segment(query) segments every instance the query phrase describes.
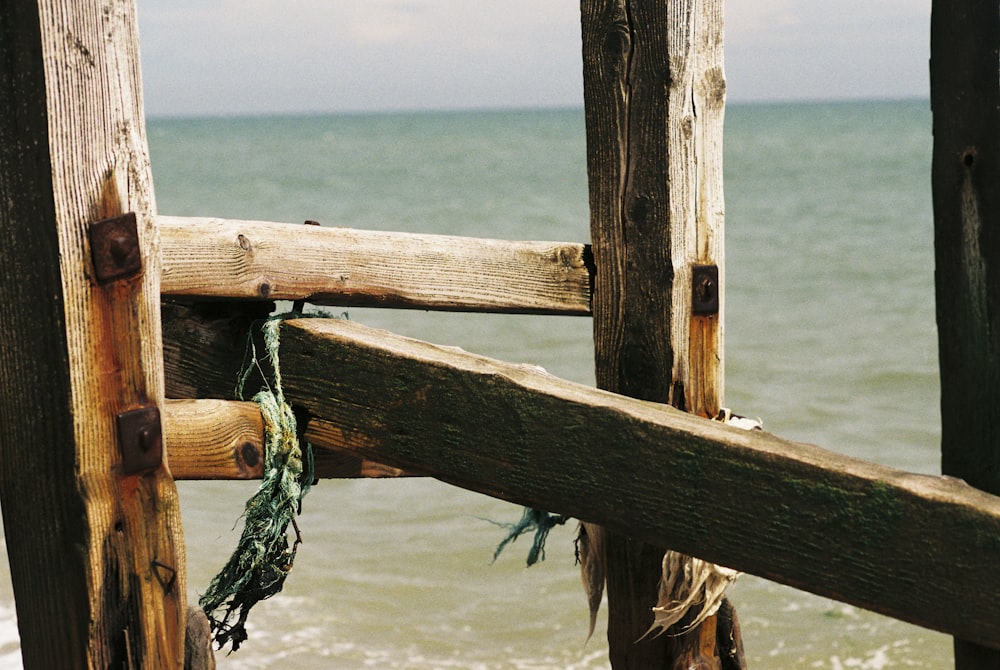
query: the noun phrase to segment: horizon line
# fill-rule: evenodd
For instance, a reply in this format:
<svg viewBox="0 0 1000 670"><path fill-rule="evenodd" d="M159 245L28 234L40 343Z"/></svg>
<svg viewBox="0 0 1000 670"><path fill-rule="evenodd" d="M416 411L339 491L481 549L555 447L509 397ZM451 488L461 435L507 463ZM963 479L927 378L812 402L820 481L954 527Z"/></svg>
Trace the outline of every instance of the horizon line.
<svg viewBox="0 0 1000 670"><path fill-rule="evenodd" d="M222 112L217 111L164 113L146 113L146 120L164 121L230 119L308 118L339 116L393 116L467 114L488 114L584 111L584 105L580 104L553 104L503 106L433 107L389 107L373 109L357 109L273 110ZM907 96L840 98L800 98L745 100L727 101L726 107L754 107L796 105L820 105L925 102L930 103L929 96Z"/></svg>

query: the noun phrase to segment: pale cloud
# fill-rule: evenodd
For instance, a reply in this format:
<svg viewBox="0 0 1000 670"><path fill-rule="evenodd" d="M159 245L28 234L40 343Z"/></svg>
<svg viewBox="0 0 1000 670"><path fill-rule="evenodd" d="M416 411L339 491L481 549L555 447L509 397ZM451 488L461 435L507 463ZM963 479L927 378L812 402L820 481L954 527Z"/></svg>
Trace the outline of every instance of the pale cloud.
<svg viewBox="0 0 1000 670"><path fill-rule="evenodd" d="M583 104L579 4L573 0L234 0L138 0L147 107L153 114L316 111L336 110L579 105ZM726 65L730 100L925 95L930 0L726 0Z"/></svg>
<svg viewBox="0 0 1000 670"><path fill-rule="evenodd" d="M744 0L729 0L725 6L726 36L728 42L738 41L742 43L764 41L777 30L784 30L800 24L801 20L795 11L798 3L787 0L759 0L755 2Z"/></svg>
<svg viewBox="0 0 1000 670"><path fill-rule="evenodd" d="M373 2L362 8L345 11L339 16L330 18L334 21L343 21L347 27L346 32L349 38L359 44L371 44L383 46L397 45L406 42L420 41L421 33L426 30L426 3Z"/></svg>
<svg viewBox="0 0 1000 670"><path fill-rule="evenodd" d="M929 89L928 77L930 0L830 0L826 2L807 0L729 0L727 4L726 67L730 100L806 99L843 99L905 97L927 97Z"/></svg>

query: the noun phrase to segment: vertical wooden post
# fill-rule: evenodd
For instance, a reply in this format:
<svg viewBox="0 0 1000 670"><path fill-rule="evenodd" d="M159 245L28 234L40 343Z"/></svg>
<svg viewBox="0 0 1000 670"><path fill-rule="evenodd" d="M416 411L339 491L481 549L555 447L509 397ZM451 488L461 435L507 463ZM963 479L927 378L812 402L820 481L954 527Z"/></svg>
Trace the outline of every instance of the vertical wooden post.
<svg viewBox="0 0 1000 670"><path fill-rule="evenodd" d="M941 388L942 434L942 473L962 478L975 487L1000 495L1000 189L1000 2L996 0L935 0L932 6L931 47L931 91L934 142L932 170L936 265L936 300ZM1000 667L1000 652L955 639L955 668L968 670Z"/></svg>
<svg viewBox="0 0 1000 670"><path fill-rule="evenodd" d="M596 274L593 303L597 382L601 388L643 399L666 403L713 418L722 403L722 241L724 209L722 191L722 130L725 90L722 62L722 0L669 0L663 3L634 0L584 0L581 4L592 240ZM672 667L680 659L669 635L639 640L650 628L664 550L624 537L607 538L606 557L611 659L614 668ZM716 266L719 275L699 276L699 297L718 307L691 311L695 266ZM695 631L690 638L695 647L705 631ZM718 660L706 659L708 665L691 667L717 667ZM716 622L706 622L709 638Z"/></svg>
<svg viewBox="0 0 1000 670"><path fill-rule="evenodd" d="M13 0L0 4L0 258L0 493L25 668L180 668L183 663L185 572L178 500L165 461L157 457L159 425L154 410L163 400L163 375L160 339L158 241L141 94L135 8L132 0ZM93 263L88 233L94 221L134 212L136 227L127 218L96 243L98 261ZM139 464L123 462L123 449L138 450ZM99 280L102 262L123 273Z"/></svg>

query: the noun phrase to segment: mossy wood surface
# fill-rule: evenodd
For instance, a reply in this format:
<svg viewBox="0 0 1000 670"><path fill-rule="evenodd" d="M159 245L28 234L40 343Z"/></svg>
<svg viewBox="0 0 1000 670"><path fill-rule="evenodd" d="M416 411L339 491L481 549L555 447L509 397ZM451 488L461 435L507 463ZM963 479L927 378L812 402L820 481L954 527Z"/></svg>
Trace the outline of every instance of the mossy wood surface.
<svg viewBox="0 0 1000 670"><path fill-rule="evenodd" d="M141 92L134 2L118 1L103 3L44 0L0 3L0 223L0 338L0 493L24 665L28 668L179 668L183 663L186 585L183 541L176 491L165 461L145 474L124 475L115 422L116 413L163 403L163 371L160 363L159 258ZM103 286L96 282L86 231L94 221L134 211L144 272Z"/></svg>
<svg viewBox="0 0 1000 670"><path fill-rule="evenodd" d="M583 245L553 242L519 242L448 236L395 233L264 222L195 218L159 217L163 248L162 290L165 295L284 300L306 299L313 304L344 306L370 306L443 310L586 315L590 313L590 277Z"/></svg>
<svg viewBox="0 0 1000 670"><path fill-rule="evenodd" d="M367 458L426 473L466 489L597 523L657 546L670 546L703 558L911 622L1000 647L1000 569L1000 500L952 479L904 473L756 431L734 429L654 403L638 401L560 380L529 366L510 365L370 329L348 321L306 319L286 323L281 329L281 357L285 392L292 402L305 408L333 445Z"/></svg>

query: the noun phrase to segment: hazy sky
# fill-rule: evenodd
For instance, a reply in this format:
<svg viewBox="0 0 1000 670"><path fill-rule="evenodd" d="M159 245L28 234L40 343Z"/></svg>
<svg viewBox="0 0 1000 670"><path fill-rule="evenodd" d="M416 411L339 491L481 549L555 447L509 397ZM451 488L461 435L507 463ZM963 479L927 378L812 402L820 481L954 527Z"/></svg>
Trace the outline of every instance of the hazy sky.
<svg viewBox="0 0 1000 670"><path fill-rule="evenodd" d="M146 106L150 115L168 115L417 109L582 106L581 42L578 1L549 0L138 0ZM728 0L726 7L726 70L729 101L928 97L929 20L931 0Z"/></svg>

